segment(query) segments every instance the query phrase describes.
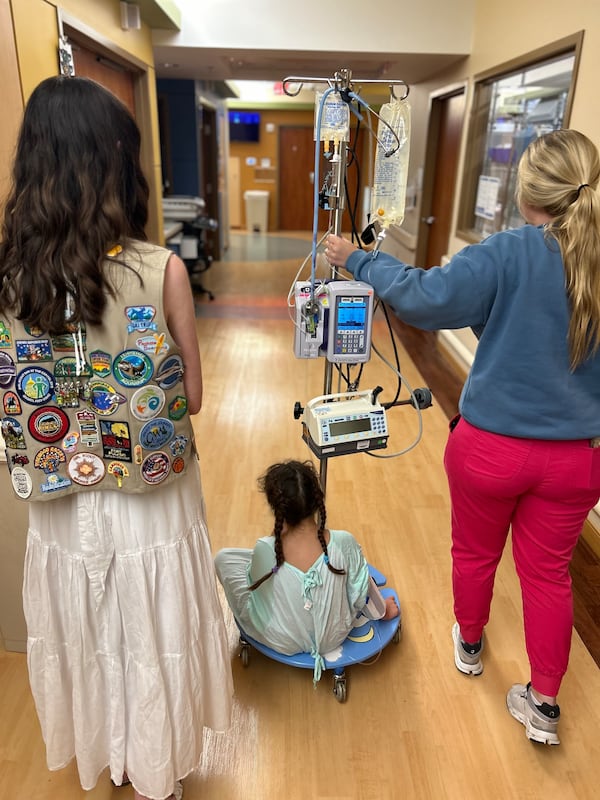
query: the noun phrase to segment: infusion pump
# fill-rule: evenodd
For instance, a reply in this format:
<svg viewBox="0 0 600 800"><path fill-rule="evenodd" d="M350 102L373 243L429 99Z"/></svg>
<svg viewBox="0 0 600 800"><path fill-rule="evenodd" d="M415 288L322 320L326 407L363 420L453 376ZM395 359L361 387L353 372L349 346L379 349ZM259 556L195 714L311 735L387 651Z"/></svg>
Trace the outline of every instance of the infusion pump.
<svg viewBox="0 0 600 800"><path fill-rule="evenodd" d="M317 457L324 458L387 447L388 431L384 407L377 402L376 397L380 389L358 392L351 392L319 396L309 401L304 410L303 437Z"/></svg>
<svg viewBox="0 0 600 800"><path fill-rule="evenodd" d="M324 355L329 362L354 364L368 361L370 356L374 302L374 290L370 285L360 281L348 280L331 280L313 287L310 281L300 281L295 283L295 328L294 351L297 358L315 358Z"/></svg>

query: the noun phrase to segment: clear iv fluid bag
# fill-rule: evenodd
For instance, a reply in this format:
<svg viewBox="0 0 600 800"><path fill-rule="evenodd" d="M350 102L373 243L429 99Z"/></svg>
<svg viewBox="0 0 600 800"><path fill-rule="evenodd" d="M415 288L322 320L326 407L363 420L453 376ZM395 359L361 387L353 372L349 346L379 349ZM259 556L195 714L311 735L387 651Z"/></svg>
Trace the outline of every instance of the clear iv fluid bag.
<svg viewBox="0 0 600 800"><path fill-rule="evenodd" d="M322 103L324 92L315 92L315 121L314 140L323 142L334 141L349 141L350 125L350 118L349 105L340 96L337 92L329 92ZM320 129L317 129L318 110L321 105Z"/></svg>
<svg viewBox="0 0 600 800"><path fill-rule="evenodd" d="M381 106L377 136L378 140L375 157L373 190L371 200L371 222L377 221L384 230L392 224L400 225L404 218L405 203L408 169L410 137L410 107L407 100L394 100ZM392 155L386 157L386 152L396 150Z"/></svg>

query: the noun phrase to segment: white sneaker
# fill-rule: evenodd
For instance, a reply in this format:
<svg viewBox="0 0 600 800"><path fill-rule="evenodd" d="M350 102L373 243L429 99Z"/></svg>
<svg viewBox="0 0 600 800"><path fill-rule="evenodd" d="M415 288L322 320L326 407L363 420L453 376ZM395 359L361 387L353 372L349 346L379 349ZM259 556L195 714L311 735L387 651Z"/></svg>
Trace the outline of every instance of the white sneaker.
<svg viewBox="0 0 600 800"><path fill-rule="evenodd" d="M512 716L525 726L527 738L533 741L545 744L554 745L561 744L557 732L558 720L560 716L560 709L558 705L552 706L546 703L537 705L530 691L531 685L514 684L508 692L507 697L507 707Z"/></svg>
<svg viewBox="0 0 600 800"><path fill-rule="evenodd" d="M454 658L455 664L458 670L465 674L480 675L483 671L483 664L481 660L481 655L483 648L483 638L474 645L470 645L464 642L460 635L460 628L458 623L454 623L452 630L452 636L454 643Z"/></svg>

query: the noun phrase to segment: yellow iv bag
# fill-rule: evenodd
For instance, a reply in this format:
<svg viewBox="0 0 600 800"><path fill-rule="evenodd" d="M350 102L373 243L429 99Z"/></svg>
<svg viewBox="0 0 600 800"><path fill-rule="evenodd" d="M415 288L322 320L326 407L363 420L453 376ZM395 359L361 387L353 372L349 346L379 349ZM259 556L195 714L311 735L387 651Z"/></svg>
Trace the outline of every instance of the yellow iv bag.
<svg viewBox="0 0 600 800"><path fill-rule="evenodd" d="M375 157L373 189L371 199L371 213L370 222L378 222L382 229L386 229L393 224L400 225L404 217L409 155L410 133L410 107L407 101L394 99L381 107L377 136L378 140ZM394 149L392 156L385 155Z"/></svg>

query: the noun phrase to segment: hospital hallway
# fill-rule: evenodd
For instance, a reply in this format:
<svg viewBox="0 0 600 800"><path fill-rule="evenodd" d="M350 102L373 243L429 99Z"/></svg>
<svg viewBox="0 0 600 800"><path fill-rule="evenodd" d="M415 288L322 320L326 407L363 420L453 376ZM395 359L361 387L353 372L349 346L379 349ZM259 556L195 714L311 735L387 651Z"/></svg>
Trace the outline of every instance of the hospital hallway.
<svg viewBox="0 0 600 800"><path fill-rule="evenodd" d="M408 405L388 410L388 449L329 459L327 467L326 501L329 527L349 530L358 539L369 562L382 572L401 600L402 638L387 645L372 662L347 667L347 702L339 703L332 692L332 672L326 671L314 689L311 671L283 665L252 650L247 667L240 660L237 628L225 605L235 690L234 719L228 733L205 733L205 751L200 769L184 781L184 800L553 800L583 800L597 797L600 774L599 668L577 632L573 635L570 666L561 690L560 747L529 743L523 727L506 711L505 696L512 683L528 681L528 664L523 641L521 600L509 546L499 567L483 657L484 673L476 678L457 672L453 662L448 491L442 461L448 423L447 398L438 401L434 392L433 406L422 412L422 437L416 410ZM296 360L293 350L294 328L286 300L311 245L311 234L234 232L224 258L200 277L215 299L197 294L197 327L203 362L204 406L194 421L213 553L225 546L253 547L256 539L271 532L272 520L265 500L257 488L257 478L271 463L290 458L315 460L301 436L301 421L294 418L294 406L323 394L324 360ZM113 787L106 770L91 793L80 790L74 763L56 773L47 772L43 745L28 686L25 655L0 651L0 798L15 800L131 800L133 789ZM397 377L385 361L394 362L393 348L382 311L377 310L373 330L374 353L361 374L360 390L383 386L382 402L393 399ZM429 385L402 343L396 339L401 375L413 389ZM343 391L334 372L332 392Z"/></svg>

